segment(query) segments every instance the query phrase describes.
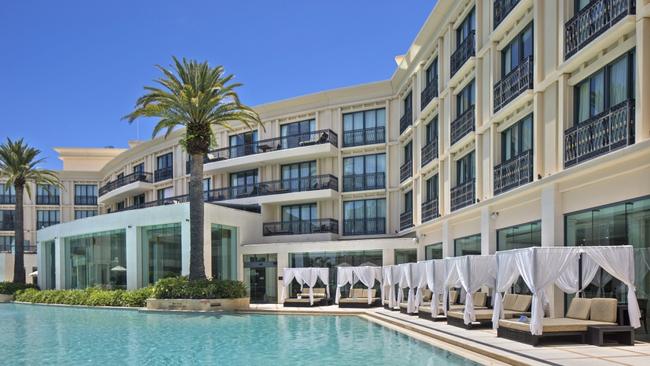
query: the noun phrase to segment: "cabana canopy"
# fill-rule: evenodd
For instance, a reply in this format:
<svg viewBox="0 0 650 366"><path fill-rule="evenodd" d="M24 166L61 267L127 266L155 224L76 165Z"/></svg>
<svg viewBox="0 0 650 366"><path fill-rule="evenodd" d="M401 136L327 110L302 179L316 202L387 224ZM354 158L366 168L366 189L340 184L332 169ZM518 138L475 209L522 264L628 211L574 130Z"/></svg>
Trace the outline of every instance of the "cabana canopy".
<svg viewBox="0 0 650 366"><path fill-rule="evenodd" d="M400 273L400 277L398 285L399 286L398 297L398 304L402 302L403 298L403 289L408 288L407 305L407 312L412 313L416 311L417 309L415 301L415 290L418 286L418 281L419 277L418 272L418 267L416 263L404 263L397 266Z"/></svg>
<svg viewBox="0 0 650 366"><path fill-rule="evenodd" d="M283 268L283 286L281 298L283 303L286 299L286 295L288 292L288 288L294 279L300 284L301 288L305 286L309 287L309 294L310 304L313 305L314 298L313 289L319 278L325 284L327 297L330 297L329 288L329 268L304 267L306 268Z"/></svg>
<svg viewBox="0 0 650 366"><path fill-rule="evenodd" d="M464 323L469 324L476 320L472 295L479 290L482 286L495 287L497 271L496 260L495 255L469 255L460 257L447 258L447 282L448 286L459 284L465 292ZM446 292L449 291L447 286Z"/></svg>
<svg viewBox="0 0 650 366"><path fill-rule="evenodd" d="M382 268L383 275L382 292L382 299L388 300L389 304L389 307L393 308L397 306L394 287L399 282L400 274L399 269L397 265L388 265L383 267Z"/></svg>
<svg viewBox="0 0 650 366"><path fill-rule="evenodd" d="M555 283L564 293L576 293L581 291L593 281L599 267L625 284L628 288L627 300L630 323L635 328L640 327L640 312L636 296L633 246L585 246L583 247L535 247L497 252L497 283L493 317L493 327L498 328L498 321L502 316L502 293L506 292L520 275L533 294L530 324L531 335L541 335L543 330L542 321L544 314L544 304L547 300L545 290L549 286ZM581 254L582 256L582 274L579 270Z"/></svg>
<svg viewBox="0 0 650 366"><path fill-rule="evenodd" d="M422 290L427 288L432 292L431 309L431 314L438 314L438 296L444 293L445 273L445 265L444 260L440 259L432 260L421 261L417 263L417 285L418 291L416 295L416 308L423 304Z"/></svg>
<svg viewBox="0 0 650 366"><path fill-rule="evenodd" d="M337 285L335 303L338 304L341 296L340 288L348 284L352 287L359 281L369 289L370 289L374 286L375 280L382 282L382 267L374 266L359 266L357 267L338 267L337 272ZM368 291L368 304L372 304L372 296L371 291Z"/></svg>

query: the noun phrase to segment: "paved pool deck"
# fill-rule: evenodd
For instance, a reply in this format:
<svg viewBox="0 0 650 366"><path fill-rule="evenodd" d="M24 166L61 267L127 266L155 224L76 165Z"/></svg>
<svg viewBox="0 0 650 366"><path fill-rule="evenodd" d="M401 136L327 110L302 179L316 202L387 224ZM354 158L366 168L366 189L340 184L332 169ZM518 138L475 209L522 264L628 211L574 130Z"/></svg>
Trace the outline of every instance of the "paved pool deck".
<svg viewBox="0 0 650 366"><path fill-rule="evenodd" d="M616 365L650 366L650 343L636 341L635 346L622 346L616 345L600 347L590 345L561 343L545 345L538 347L497 337L493 329L478 329L470 330L448 325L445 321L435 322L381 308L361 309L340 309L337 305L307 308L286 308L280 304L250 305L250 312L263 313L275 313L321 315L350 315L359 316L433 345L444 348L482 364L499 365L505 364L516 365L587 365L591 366Z"/></svg>

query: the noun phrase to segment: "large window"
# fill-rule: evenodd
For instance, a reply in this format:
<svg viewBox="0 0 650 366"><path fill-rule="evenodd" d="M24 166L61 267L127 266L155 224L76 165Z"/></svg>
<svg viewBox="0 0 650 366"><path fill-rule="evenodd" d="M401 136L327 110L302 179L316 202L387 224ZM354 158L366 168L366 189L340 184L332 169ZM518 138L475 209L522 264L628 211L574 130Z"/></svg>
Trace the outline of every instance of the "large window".
<svg viewBox="0 0 650 366"><path fill-rule="evenodd" d="M403 148L403 164L407 163L412 162L413 158L413 154L412 141L411 139Z"/></svg>
<svg viewBox="0 0 650 366"><path fill-rule="evenodd" d="M10 231L14 230L14 224L15 210L0 210L0 230L5 231Z"/></svg>
<svg viewBox="0 0 650 366"><path fill-rule="evenodd" d="M440 259L444 258L443 257L443 252L442 243L436 243L429 245L425 246L425 260Z"/></svg>
<svg viewBox="0 0 650 366"><path fill-rule="evenodd" d="M66 288L79 289L96 286L112 289L126 289L126 230L115 230L65 238L65 280Z"/></svg>
<svg viewBox="0 0 650 366"><path fill-rule="evenodd" d="M533 138L532 115L529 115L508 128L501 133L501 161L504 162L516 157L525 152L533 149Z"/></svg>
<svg viewBox="0 0 650 366"><path fill-rule="evenodd" d="M438 188L438 174L433 175L433 176L426 180L425 185L425 197L426 201L424 202L429 202L433 200L438 198L439 191Z"/></svg>
<svg viewBox="0 0 650 366"><path fill-rule="evenodd" d="M426 70L425 73L425 88L433 87L437 89L437 85L433 85L436 81L437 83L438 73L438 60L436 57Z"/></svg>
<svg viewBox="0 0 650 366"><path fill-rule="evenodd" d="M535 221L537 222L528 223L505 228L497 230L497 251L499 251L524 248L536 246L541 246L541 221Z"/></svg>
<svg viewBox="0 0 650 366"><path fill-rule="evenodd" d="M454 239L454 256L475 255L481 255L481 235L479 234L474 235L456 239Z"/></svg>
<svg viewBox="0 0 650 366"><path fill-rule="evenodd" d="M166 199L173 197L174 193L174 191L173 187L165 187L167 188L162 188L157 190L156 193L156 197L158 201L163 201Z"/></svg>
<svg viewBox="0 0 650 366"><path fill-rule="evenodd" d="M461 115L475 105L475 80L470 81L456 96L456 115L457 117Z"/></svg>
<svg viewBox="0 0 650 366"><path fill-rule="evenodd" d="M281 207L281 215L283 223L288 223L295 222L316 220L318 218L317 209L317 203L307 203L309 204L286 205Z"/></svg>
<svg viewBox="0 0 650 366"><path fill-rule="evenodd" d="M314 119L284 124L281 127L282 146L285 148L289 148L298 147L302 141L308 141L312 139L311 134L316 131L316 123Z"/></svg>
<svg viewBox="0 0 650 366"><path fill-rule="evenodd" d="M49 226L59 224L60 221L59 216L59 210L37 210L37 229L41 229Z"/></svg>
<svg viewBox="0 0 650 366"><path fill-rule="evenodd" d="M456 42L457 48L475 29L475 9L472 9L459 26L456 30Z"/></svg>
<svg viewBox="0 0 650 366"><path fill-rule="evenodd" d="M222 280L237 280L237 228L223 225L213 224L211 228L212 268L212 278Z"/></svg>
<svg viewBox="0 0 650 366"><path fill-rule="evenodd" d="M383 189L385 186L385 177L386 165L385 154L377 154L349 157L343 159L344 181L343 191L355 191L377 189Z"/></svg>
<svg viewBox="0 0 650 366"><path fill-rule="evenodd" d="M370 144L383 143L385 140L385 125L386 121L385 112L385 108L343 114L343 141L344 147L351 146L357 146Z"/></svg>
<svg viewBox="0 0 650 366"><path fill-rule="evenodd" d="M88 217L92 217L97 215L97 210L75 210L74 213L75 220L80 219L86 218Z"/></svg>
<svg viewBox="0 0 650 366"><path fill-rule="evenodd" d="M431 122L426 125L425 136L425 146L430 144L432 142L437 140L438 136L438 115L436 115L431 121Z"/></svg>
<svg viewBox="0 0 650 366"><path fill-rule="evenodd" d="M229 136L229 146L230 158L233 158L241 156L249 155L257 152L258 132L256 131L247 132Z"/></svg>
<svg viewBox="0 0 650 366"><path fill-rule="evenodd" d="M75 196L74 200L76 205L97 205L97 186L93 184L75 184Z"/></svg>
<svg viewBox="0 0 650 366"><path fill-rule="evenodd" d="M316 161L310 161L308 162L303 162L285 165L281 165L281 172L283 189L288 189L292 191L300 191L307 190L312 184L312 179L309 178L316 176L317 172L317 166Z"/></svg>
<svg viewBox="0 0 650 366"><path fill-rule="evenodd" d="M143 174L144 172L144 163L140 163L138 164L133 166L133 173L136 174Z"/></svg>
<svg viewBox="0 0 650 366"><path fill-rule="evenodd" d="M167 179L171 179L173 176L173 153L168 153L157 157L156 169L155 174L155 181L159 181Z"/></svg>
<svg viewBox="0 0 650 366"><path fill-rule="evenodd" d="M366 200L360 200L344 202L344 235L359 235L382 234L386 233L385 221L386 215L386 204L385 199L370 199Z"/></svg>
<svg viewBox="0 0 650 366"><path fill-rule="evenodd" d="M417 262L417 250L415 249L395 249L394 252L394 264L413 263Z"/></svg>
<svg viewBox="0 0 650 366"><path fill-rule="evenodd" d="M60 194L59 187L52 185L44 185L38 184L36 192L36 203L40 205L58 205L60 202Z"/></svg>
<svg viewBox="0 0 650 366"><path fill-rule="evenodd" d="M4 183L0 183L0 204L15 204L16 195L14 186Z"/></svg>
<svg viewBox="0 0 650 366"><path fill-rule="evenodd" d="M533 30L532 25L529 25L510 42L502 51L502 72L501 74L502 78L507 75L520 64L524 62L528 57L533 55Z"/></svg>
<svg viewBox="0 0 650 366"><path fill-rule="evenodd" d="M232 198L249 195L253 194L257 188L256 186L258 182L258 173L257 169L245 171L232 173L230 175L230 183Z"/></svg>
<svg viewBox="0 0 650 366"><path fill-rule="evenodd" d="M13 235L10 235L6 236L0 236L0 252L11 252L13 251L14 245L15 240Z"/></svg>
<svg viewBox="0 0 650 366"><path fill-rule="evenodd" d="M634 72L635 52L631 51L617 60L583 80L575 88L575 119L576 123L581 123L629 99L634 99L634 84L635 76Z"/></svg>
<svg viewBox="0 0 650 366"><path fill-rule="evenodd" d="M404 197L403 209L403 213L412 212L413 208L413 192L414 191L410 190L406 192L405 192L403 197Z"/></svg>
<svg viewBox="0 0 650 366"><path fill-rule="evenodd" d="M181 260L182 256L181 241L181 223L141 227L140 229L142 256L142 285L153 284L160 279L171 276L180 276L182 265Z"/></svg>
<svg viewBox="0 0 650 366"><path fill-rule="evenodd" d="M475 165L474 163L475 159L474 150L464 156L460 159L456 161L456 185L458 186L473 181L475 177Z"/></svg>

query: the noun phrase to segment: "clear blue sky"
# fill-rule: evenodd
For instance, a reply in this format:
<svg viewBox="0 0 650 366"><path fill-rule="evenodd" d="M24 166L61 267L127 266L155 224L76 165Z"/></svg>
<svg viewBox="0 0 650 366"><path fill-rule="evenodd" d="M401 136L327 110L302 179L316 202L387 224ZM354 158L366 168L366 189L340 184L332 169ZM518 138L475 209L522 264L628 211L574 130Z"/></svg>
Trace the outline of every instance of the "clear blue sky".
<svg viewBox="0 0 650 366"><path fill-rule="evenodd" d="M0 7L0 139L25 137L28 143L41 149L48 160L45 166L59 169L60 164L52 148L57 146L124 147L128 140L137 138L137 127L120 120L132 109L136 99L158 74L154 64L170 65L172 55L208 61L212 65L221 64L244 85L239 93L246 104L254 105L339 87L387 79L395 70L394 56L405 52L435 4L435 0L252 0L248 1L184 0L120 0L100 1L2 0ZM140 139L150 139L153 121L145 121L140 127Z"/></svg>

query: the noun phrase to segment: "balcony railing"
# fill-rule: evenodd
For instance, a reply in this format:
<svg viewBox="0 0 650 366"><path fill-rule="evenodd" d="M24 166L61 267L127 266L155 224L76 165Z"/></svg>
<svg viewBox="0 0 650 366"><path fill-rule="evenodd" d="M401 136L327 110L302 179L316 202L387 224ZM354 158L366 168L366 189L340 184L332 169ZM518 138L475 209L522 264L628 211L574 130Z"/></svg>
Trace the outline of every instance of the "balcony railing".
<svg viewBox="0 0 650 366"><path fill-rule="evenodd" d="M438 96L438 79L436 76L424 89L421 93L421 110L424 110L429 103L436 97Z"/></svg>
<svg viewBox="0 0 650 366"><path fill-rule="evenodd" d="M451 210L454 211L472 204L475 202L475 183L474 178L468 182L457 186L451 189Z"/></svg>
<svg viewBox="0 0 650 366"><path fill-rule="evenodd" d="M134 204L130 206L126 206L118 209L114 212L119 212L124 211L144 208L155 207L159 206L170 205L187 202L189 201L189 195L180 195L178 196L170 197L147 202ZM205 195L208 192L204 192Z"/></svg>
<svg viewBox="0 0 650 366"><path fill-rule="evenodd" d="M424 166L438 157L438 141L437 136L422 148L421 153L421 166Z"/></svg>
<svg viewBox="0 0 650 366"><path fill-rule="evenodd" d="M56 220L37 220L37 230L54 225L56 225L60 223L60 221Z"/></svg>
<svg viewBox="0 0 650 366"><path fill-rule="evenodd" d="M521 0L495 0L494 5L494 28L495 30L503 20L520 1Z"/></svg>
<svg viewBox="0 0 650 366"><path fill-rule="evenodd" d="M593 117L590 119L566 130L564 134L564 166L568 167L604 154L617 149L634 144L635 138L634 132L635 128L635 99L630 99L617 105L602 113Z"/></svg>
<svg viewBox="0 0 650 366"><path fill-rule="evenodd" d="M422 203L422 222L426 222L434 219L438 217L439 217L439 212L438 201L437 197L426 202Z"/></svg>
<svg viewBox="0 0 650 366"><path fill-rule="evenodd" d="M15 204L16 202L16 198L15 194L0 194L0 204Z"/></svg>
<svg viewBox="0 0 650 366"><path fill-rule="evenodd" d="M169 167L161 168L154 171L154 181L157 182L165 180L170 179L173 177L173 167Z"/></svg>
<svg viewBox="0 0 650 366"><path fill-rule="evenodd" d="M623 18L636 12L635 6L636 0L592 0L588 5L576 14L565 25L565 60L569 58L606 31Z"/></svg>
<svg viewBox="0 0 650 366"><path fill-rule="evenodd" d="M502 163L494 167L494 194L497 195L533 181L533 150L528 150L509 160Z"/></svg>
<svg viewBox="0 0 650 366"><path fill-rule="evenodd" d="M235 145L214 150L208 153L208 162L213 162L262 153L289 149L298 147L302 147L329 143L338 148L338 137L336 133L328 129L316 131L290 135L257 141L252 143Z"/></svg>
<svg viewBox="0 0 650 366"><path fill-rule="evenodd" d="M77 205L97 205L97 196L75 196L74 200L74 204Z"/></svg>
<svg viewBox="0 0 650 366"><path fill-rule="evenodd" d="M459 45L452 55L450 61L451 73L452 77L465 63L469 58L475 55L475 32L476 31L472 30L465 39Z"/></svg>
<svg viewBox="0 0 650 366"><path fill-rule="evenodd" d="M405 181L412 176L413 163L412 160L409 160L403 163L400 167L400 183Z"/></svg>
<svg viewBox="0 0 650 366"><path fill-rule="evenodd" d="M326 218L328 219L321 219L305 220L285 222L281 222L263 223L263 236L288 235L315 234L320 233L327 233L338 234L338 220Z"/></svg>
<svg viewBox="0 0 650 366"><path fill-rule="evenodd" d="M367 145L381 143L385 143L385 129L384 125L379 127L360 129L351 130L343 132L343 147L347 147Z"/></svg>
<svg viewBox="0 0 650 366"><path fill-rule="evenodd" d="M386 221L385 217L372 217L374 218L351 219L347 219L343 220L344 228L344 235L371 235L386 234Z"/></svg>
<svg viewBox="0 0 650 366"><path fill-rule="evenodd" d="M185 170L187 175L189 175L191 172L191 157L188 161L187 159L185 166L186 170ZM207 156L204 156L203 161L204 164L209 162L209 160Z"/></svg>
<svg viewBox="0 0 650 366"><path fill-rule="evenodd" d="M404 230L414 226L413 221L413 211L411 210L407 211L400 214L400 230Z"/></svg>
<svg viewBox="0 0 650 366"><path fill-rule="evenodd" d="M404 113L400 119L400 134L402 134L412 123L412 108L409 107L409 108L404 111Z"/></svg>
<svg viewBox="0 0 650 366"><path fill-rule="evenodd" d="M0 221L0 231L12 231L15 229L15 225L14 221Z"/></svg>
<svg viewBox="0 0 650 366"><path fill-rule="evenodd" d="M512 70L494 85L494 112L498 111L526 90L533 88L533 59L531 55L528 58Z"/></svg>
<svg viewBox="0 0 650 366"><path fill-rule="evenodd" d="M451 123L451 143L452 145L459 141L466 135L471 132L475 130L475 125L474 112L475 106L473 105L465 111L459 116Z"/></svg>
<svg viewBox="0 0 650 366"><path fill-rule="evenodd" d="M385 188L385 172L378 172L376 173L359 174L349 175L345 175L343 179L343 191L346 192L381 189Z"/></svg>
<svg viewBox="0 0 650 366"><path fill-rule="evenodd" d="M332 175L321 175L264 182L260 182L253 184L229 187L216 189L205 192L206 197L206 201L210 202L261 196L287 193L300 192L329 189L338 191L338 178Z"/></svg>
<svg viewBox="0 0 650 366"><path fill-rule="evenodd" d="M60 203L60 196L58 195L54 195L42 194L36 196L36 204L41 205L59 205Z"/></svg>
<svg viewBox="0 0 650 366"><path fill-rule="evenodd" d="M116 179L106 184L99 189L99 197L111 191L131 183L137 182L141 182L152 183L152 174L145 172L136 172Z"/></svg>

